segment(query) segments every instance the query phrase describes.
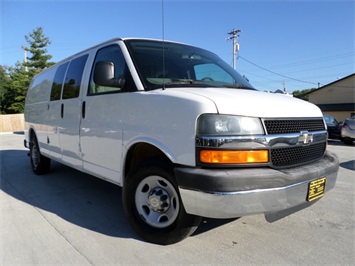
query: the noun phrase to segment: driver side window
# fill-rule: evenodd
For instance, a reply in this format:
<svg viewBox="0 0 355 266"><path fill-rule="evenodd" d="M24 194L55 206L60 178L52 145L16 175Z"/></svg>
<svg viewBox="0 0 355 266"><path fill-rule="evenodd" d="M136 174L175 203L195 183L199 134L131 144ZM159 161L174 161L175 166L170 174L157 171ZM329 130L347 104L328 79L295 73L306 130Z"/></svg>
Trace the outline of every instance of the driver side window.
<svg viewBox="0 0 355 266"><path fill-rule="evenodd" d="M124 91L133 91L134 87L131 76L127 67L122 53L118 45L111 45L101 49L97 52L93 67L91 74L89 89L88 95L92 95L108 93L112 93ZM95 83L93 79L94 70L97 62L101 62L99 61L112 62L114 66L114 78L120 78L122 77L126 79L126 82L124 86L120 88L114 87L101 86Z"/></svg>

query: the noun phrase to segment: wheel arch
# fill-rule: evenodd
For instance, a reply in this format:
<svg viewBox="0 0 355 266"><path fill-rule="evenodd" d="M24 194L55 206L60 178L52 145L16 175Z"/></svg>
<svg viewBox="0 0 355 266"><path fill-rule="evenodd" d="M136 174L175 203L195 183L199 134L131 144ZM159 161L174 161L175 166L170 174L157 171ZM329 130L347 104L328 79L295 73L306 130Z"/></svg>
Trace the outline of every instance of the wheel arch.
<svg viewBox="0 0 355 266"><path fill-rule="evenodd" d="M171 153L167 152L166 150L162 149L151 143L143 141L132 144L127 151L124 161L123 174L123 185L128 174L131 169L132 169L141 162L148 159L154 158L158 158L166 161L173 164L175 160Z"/></svg>

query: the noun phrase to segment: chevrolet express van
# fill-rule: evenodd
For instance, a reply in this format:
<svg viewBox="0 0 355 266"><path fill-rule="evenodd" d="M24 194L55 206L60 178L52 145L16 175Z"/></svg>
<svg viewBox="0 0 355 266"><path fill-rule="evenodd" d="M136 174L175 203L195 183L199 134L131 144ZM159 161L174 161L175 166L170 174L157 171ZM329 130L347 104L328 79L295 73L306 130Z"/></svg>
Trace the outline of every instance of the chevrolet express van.
<svg viewBox="0 0 355 266"><path fill-rule="evenodd" d="M141 237L147 241L159 244L170 244L178 242L192 234L199 224L201 217L218 218L231 218L260 213L267 215L311 205L335 186L339 164L337 156L327 150L327 129L320 109L313 104L291 97L258 91L244 78L216 55L203 49L179 43L147 39L131 39L110 40L74 55L45 70L34 78L28 90L25 108L25 144L30 150L31 165L36 175L49 172L51 159L84 172L122 186L123 207L130 224Z"/></svg>

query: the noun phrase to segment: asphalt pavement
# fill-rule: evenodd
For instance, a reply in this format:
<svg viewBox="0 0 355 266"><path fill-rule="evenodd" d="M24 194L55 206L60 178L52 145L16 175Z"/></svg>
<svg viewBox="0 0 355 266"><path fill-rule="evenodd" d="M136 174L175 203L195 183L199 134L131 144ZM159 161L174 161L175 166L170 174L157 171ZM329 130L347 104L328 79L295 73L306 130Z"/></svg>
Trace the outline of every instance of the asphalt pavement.
<svg viewBox="0 0 355 266"><path fill-rule="evenodd" d="M336 186L320 200L310 207L272 223L267 222L263 214L225 220L204 219L198 230L190 237L179 243L168 246L162 246L146 243L136 235L129 225L124 215L121 198L122 188L54 162L49 174L40 177L32 173L27 149L23 147L24 134L0 134L0 242L0 265L132 265L285 265L355 265L355 145L347 146L338 141L329 141L328 148L339 156L341 164Z"/></svg>

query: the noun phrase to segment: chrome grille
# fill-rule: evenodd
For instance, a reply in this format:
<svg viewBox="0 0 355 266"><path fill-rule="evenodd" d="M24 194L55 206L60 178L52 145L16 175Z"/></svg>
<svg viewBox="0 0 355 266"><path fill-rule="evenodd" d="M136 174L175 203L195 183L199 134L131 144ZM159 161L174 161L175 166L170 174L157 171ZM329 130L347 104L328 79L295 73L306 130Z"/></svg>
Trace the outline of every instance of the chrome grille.
<svg viewBox="0 0 355 266"><path fill-rule="evenodd" d="M325 151L326 147L326 143L325 142L319 143L311 145L306 146L302 146L283 148L272 149L270 152L271 154L271 162L274 167L285 167L289 166L296 165L312 161L318 159L322 157Z"/></svg>
<svg viewBox="0 0 355 266"><path fill-rule="evenodd" d="M290 119L286 120L266 120L265 118L264 123L267 133L268 134L278 134L293 133L297 133L301 131L308 131L308 132L325 130L323 119L308 119L294 120Z"/></svg>

